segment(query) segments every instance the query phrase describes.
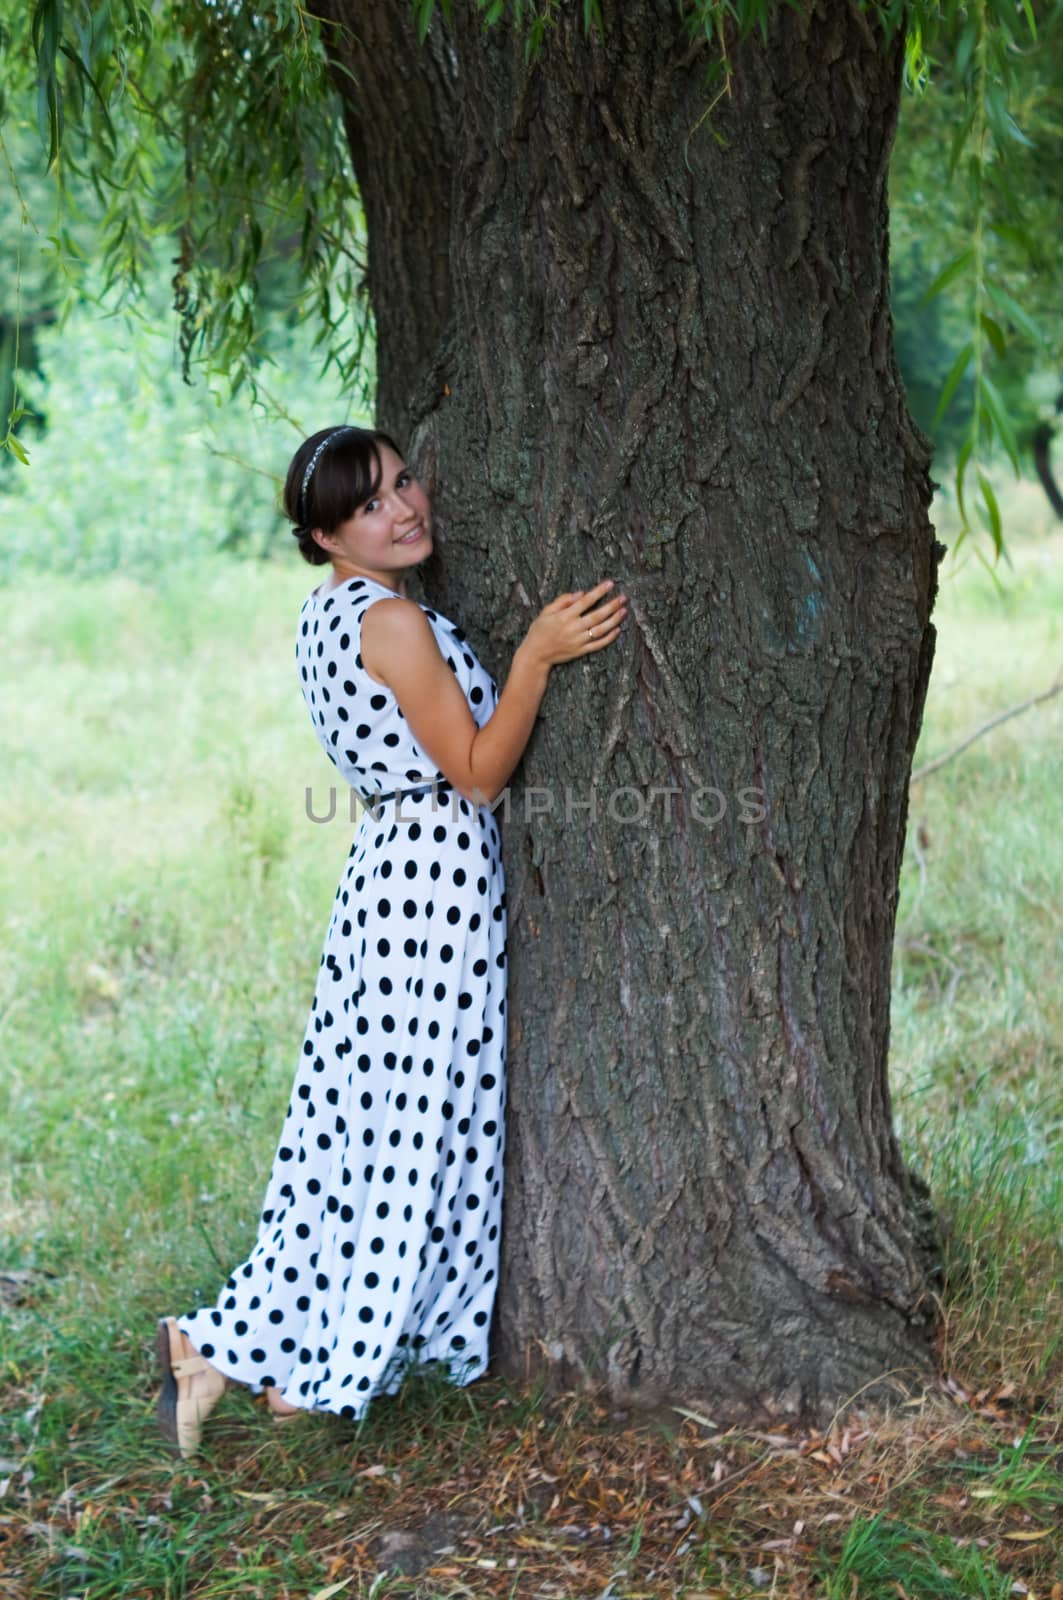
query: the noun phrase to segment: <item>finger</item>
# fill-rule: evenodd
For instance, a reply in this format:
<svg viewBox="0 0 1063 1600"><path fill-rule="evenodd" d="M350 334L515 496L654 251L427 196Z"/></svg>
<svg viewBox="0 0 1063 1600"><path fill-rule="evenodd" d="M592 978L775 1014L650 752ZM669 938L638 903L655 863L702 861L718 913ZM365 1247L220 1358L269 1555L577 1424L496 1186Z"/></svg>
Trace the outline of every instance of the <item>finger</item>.
<svg viewBox="0 0 1063 1600"><path fill-rule="evenodd" d="M586 591L578 591L579 595L584 595L589 601L606 593L611 588L615 586L615 580L607 579Z"/></svg>
<svg viewBox="0 0 1063 1600"><path fill-rule="evenodd" d="M599 637L586 640L586 653L593 653L613 642L620 635L621 629L619 623Z"/></svg>
<svg viewBox="0 0 1063 1600"><path fill-rule="evenodd" d="M597 643L600 638L613 631L618 631L625 620L625 615L619 614L608 619L593 621L590 626L584 629L584 638L589 642Z"/></svg>
<svg viewBox="0 0 1063 1600"><path fill-rule="evenodd" d="M604 621L608 618L626 609L627 602L625 596L619 596L614 598L612 597L602 602L597 606L584 614L594 620Z"/></svg>
<svg viewBox="0 0 1063 1600"><path fill-rule="evenodd" d="M600 594L599 590L588 591L580 610L583 616L604 616L608 607L619 597L610 596L596 599Z"/></svg>

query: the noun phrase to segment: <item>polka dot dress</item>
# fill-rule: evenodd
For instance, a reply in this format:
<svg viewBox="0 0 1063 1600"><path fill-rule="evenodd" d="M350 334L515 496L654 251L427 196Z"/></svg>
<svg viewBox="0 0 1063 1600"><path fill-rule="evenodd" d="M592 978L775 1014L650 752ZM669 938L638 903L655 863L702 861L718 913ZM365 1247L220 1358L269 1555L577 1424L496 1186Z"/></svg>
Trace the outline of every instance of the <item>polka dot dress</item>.
<svg viewBox="0 0 1063 1600"><path fill-rule="evenodd" d="M253 1251L229 1278L215 1305L177 1319L194 1344L215 1367L256 1390L275 1385L290 1405L356 1417L378 1393L395 1393L411 1364L441 1363L453 1383L468 1384L485 1370L500 1243L504 1141L507 948L504 874L497 821L486 806L475 807L451 788L417 744L391 691L368 675L360 654L361 623L368 605L395 592L361 576L305 601L299 618L296 665L315 730L332 762L365 802L329 921L310 1015ZM478 725L486 723L498 701L497 686L454 623L422 606ZM420 792L386 800L378 797L420 786Z"/></svg>

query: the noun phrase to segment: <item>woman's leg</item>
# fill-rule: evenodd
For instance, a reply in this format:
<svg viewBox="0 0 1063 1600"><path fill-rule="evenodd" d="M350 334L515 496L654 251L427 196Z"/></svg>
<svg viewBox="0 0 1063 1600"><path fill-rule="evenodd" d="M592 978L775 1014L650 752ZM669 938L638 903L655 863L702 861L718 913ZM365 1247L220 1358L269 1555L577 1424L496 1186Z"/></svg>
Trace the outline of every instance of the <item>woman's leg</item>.
<svg viewBox="0 0 1063 1600"><path fill-rule="evenodd" d="M202 1426L231 1381L201 1356L173 1317L166 1317L158 1323L156 1348L163 1376L157 1411L161 1431L185 1459L194 1456L199 1446Z"/></svg>
<svg viewBox="0 0 1063 1600"><path fill-rule="evenodd" d="M265 1392L268 1406L272 1414L276 1417L286 1418L301 1415L304 1408L293 1406L281 1398L281 1390L276 1387L266 1387Z"/></svg>

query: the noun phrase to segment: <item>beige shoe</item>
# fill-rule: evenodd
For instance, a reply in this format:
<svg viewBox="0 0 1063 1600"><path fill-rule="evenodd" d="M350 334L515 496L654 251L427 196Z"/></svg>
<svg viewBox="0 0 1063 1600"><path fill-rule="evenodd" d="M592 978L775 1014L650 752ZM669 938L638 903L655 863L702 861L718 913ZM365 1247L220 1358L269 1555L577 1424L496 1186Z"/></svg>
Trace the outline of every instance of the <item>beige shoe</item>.
<svg viewBox="0 0 1063 1600"><path fill-rule="evenodd" d="M195 1351L173 1316L158 1322L156 1349L163 1375L163 1382L157 1408L158 1421L163 1434L185 1460L194 1456L199 1447L202 1425L231 1381Z"/></svg>

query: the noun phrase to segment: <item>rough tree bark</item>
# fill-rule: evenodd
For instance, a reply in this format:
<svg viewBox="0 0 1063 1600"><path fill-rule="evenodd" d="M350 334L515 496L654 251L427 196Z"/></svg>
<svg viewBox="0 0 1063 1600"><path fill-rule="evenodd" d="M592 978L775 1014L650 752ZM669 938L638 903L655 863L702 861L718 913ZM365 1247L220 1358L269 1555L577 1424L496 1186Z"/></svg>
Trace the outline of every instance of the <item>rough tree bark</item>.
<svg viewBox="0 0 1063 1600"><path fill-rule="evenodd" d="M451 30L437 18L421 51L405 0L328 0L338 55L360 80L336 73L372 234L369 277L380 359L379 422L403 442L435 495L441 542L412 591L460 619L498 679L537 608L560 592L614 576L632 601L626 640L555 673L504 822L510 930L509 1116L503 1266L494 1346L502 1369L601 1382L628 1401L697 1397L719 1416L820 1415L857 1391L879 1395L927 1370L932 1319L916 1194L893 1137L887 1070L891 954L910 771L933 655L938 546L929 523L929 448L908 413L891 343L886 176L900 94L901 47L845 3L776 8L768 37L735 50L732 91L705 120L707 45L691 44L665 0L606 0L604 37L583 35L580 6L561 6L535 63L508 23L484 31L480 11L457 1Z"/></svg>

